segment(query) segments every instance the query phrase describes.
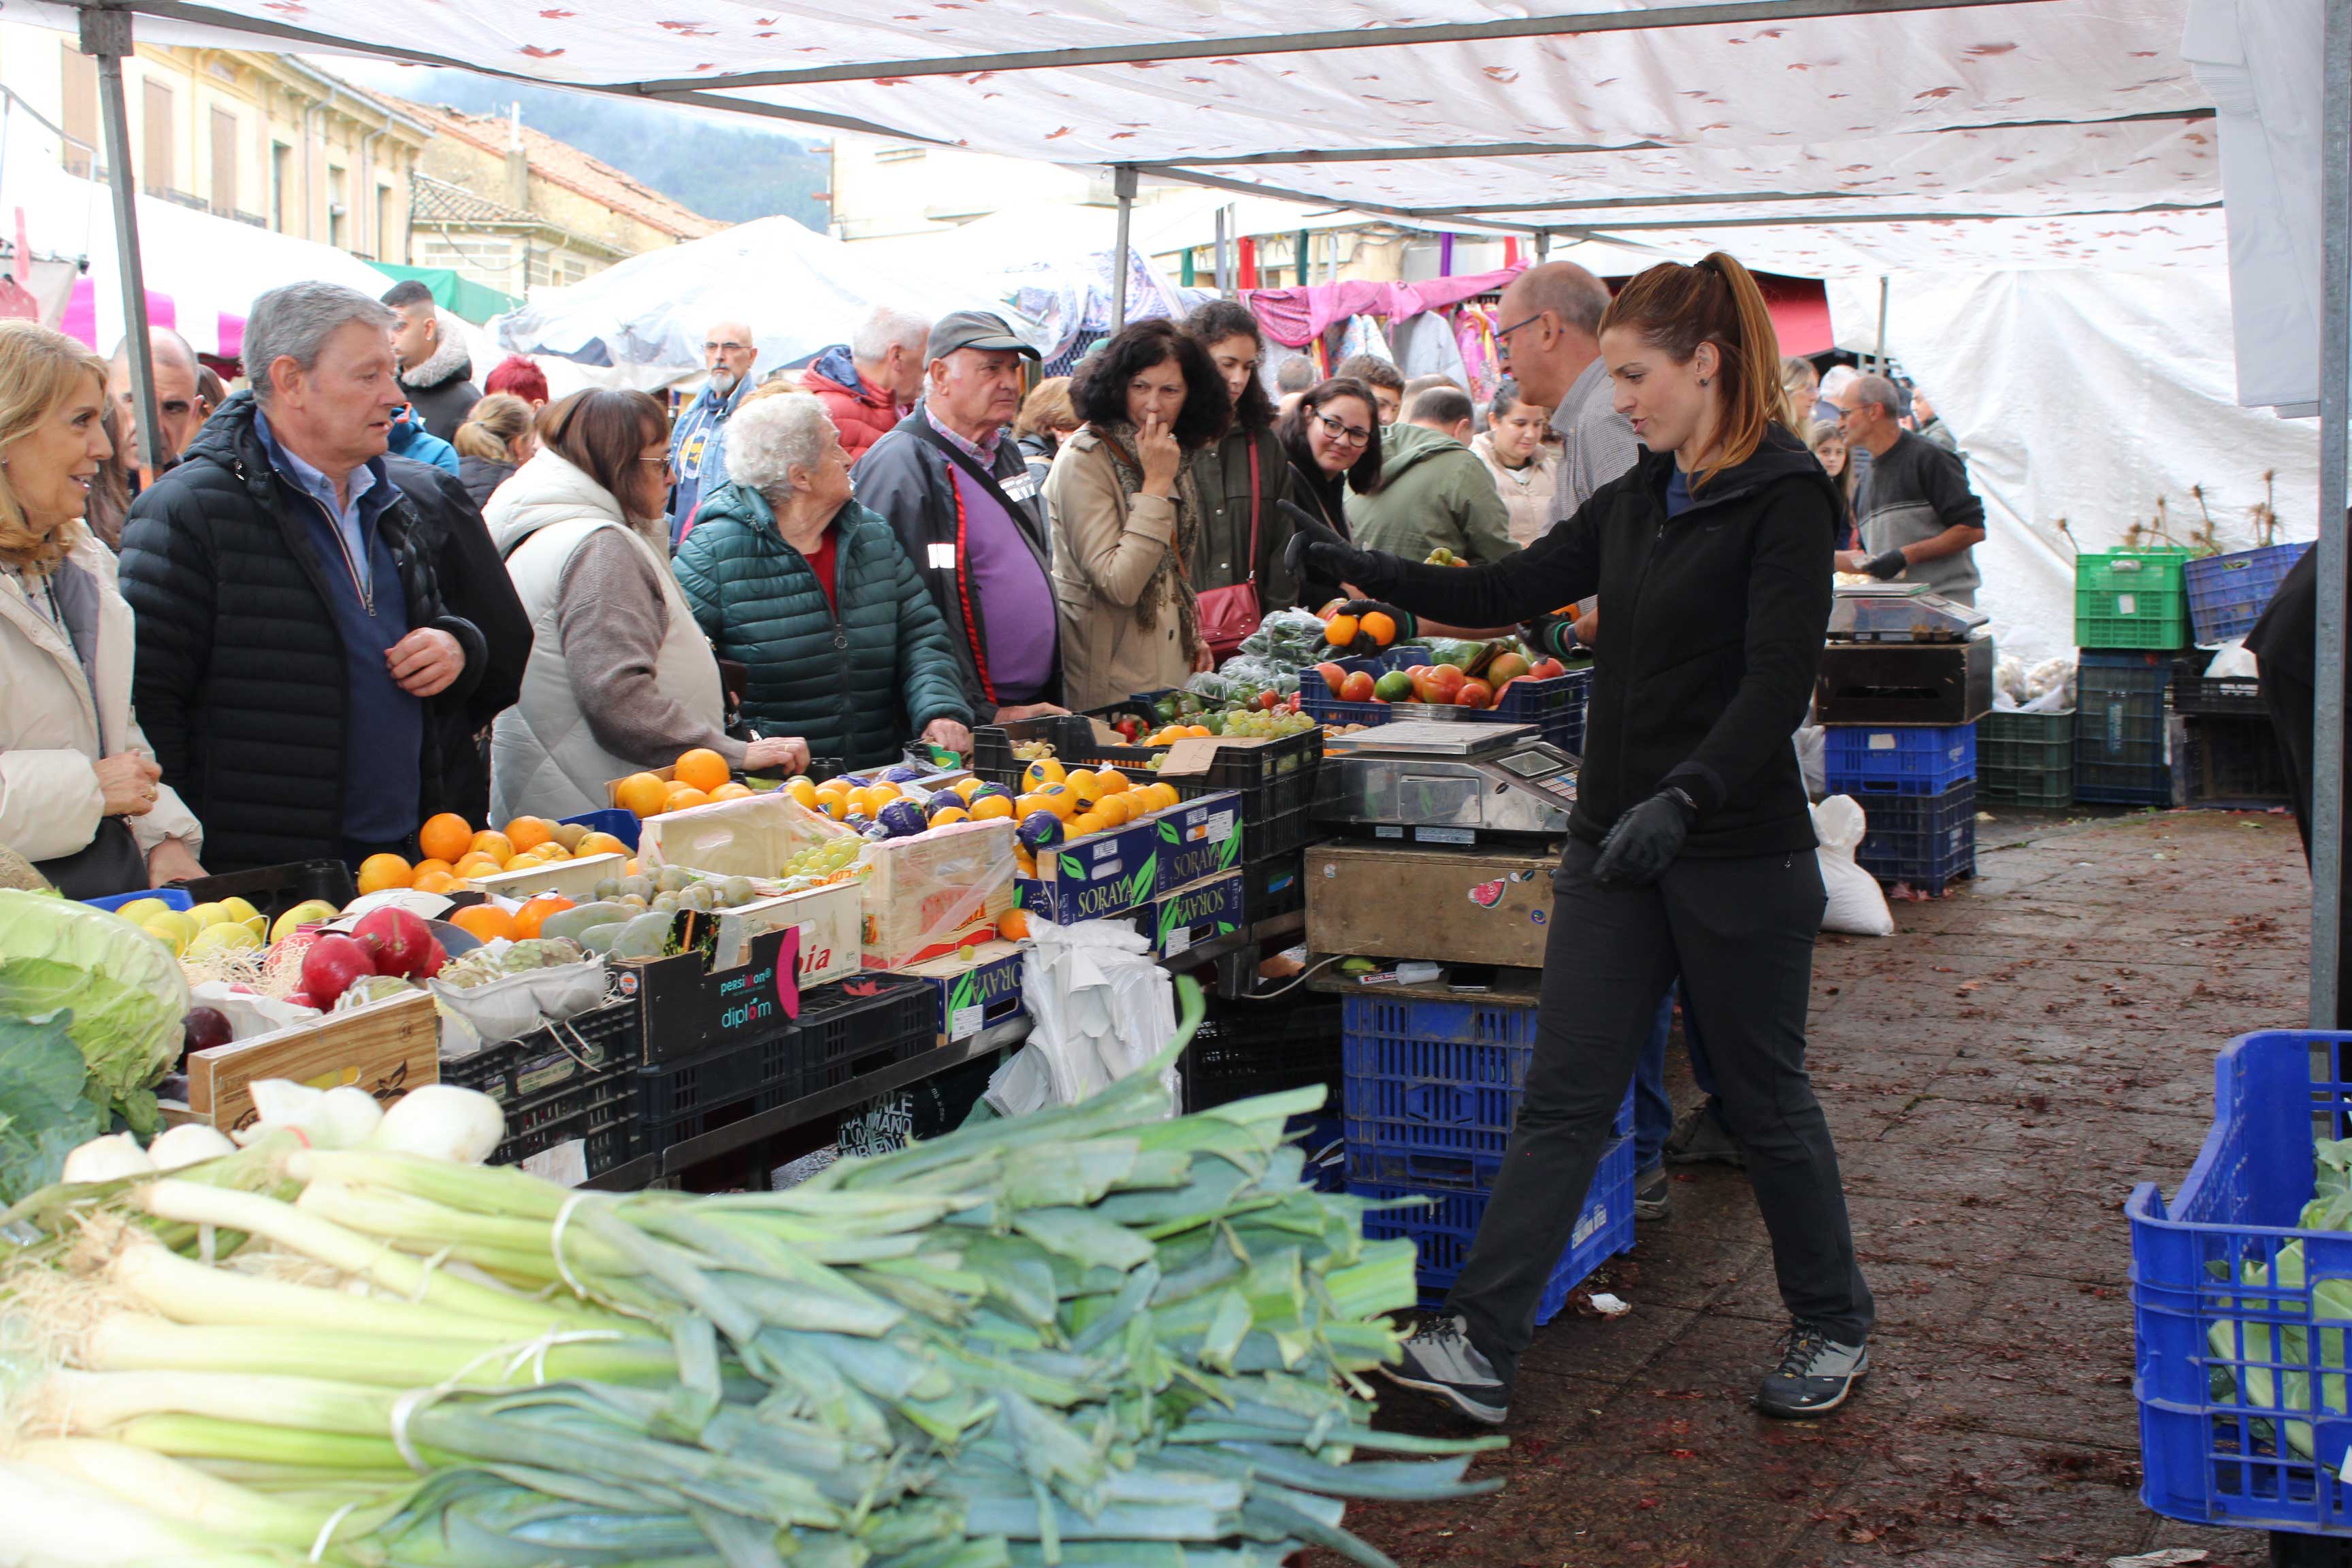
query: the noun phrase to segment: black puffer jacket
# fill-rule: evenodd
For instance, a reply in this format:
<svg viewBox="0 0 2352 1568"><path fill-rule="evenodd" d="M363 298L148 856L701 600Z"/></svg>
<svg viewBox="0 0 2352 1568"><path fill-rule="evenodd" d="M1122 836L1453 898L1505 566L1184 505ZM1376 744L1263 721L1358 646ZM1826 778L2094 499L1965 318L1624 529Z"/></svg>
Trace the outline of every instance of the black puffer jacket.
<svg viewBox="0 0 2352 1568"><path fill-rule="evenodd" d="M1586 750L1571 832L1597 843L1620 815L1670 781L1687 790L1701 810L1684 853L1717 858L1814 848L1807 796L1790 738L1808 712L1832 597L1832 539L1841 514L1835 489L1802 440L1776 425L1748 461L1712 478L1691 507L1669 521L1664 500L1675 458L1644 450L1633 470L1601 487L1573 516L1509 560L1471 569L1424 566L1385 555L1365 590L1441 622L1478 627L1528 621L1598 592L1606 608L1588 716Z"/></svg>
<svg viewBox="0 0 2352 1568"><path fill-rule="evenodd" d="M486 509L490 494L517 470L518 464L468 455L460 455L458 479L477 510Z"/></svg>
<svg viewBox="0 0 2352 1568"><path fill-rule="evenodd" d="M251 394L240 392L209 419L178 466L136 500L124 532L120 584L138 619L133 700L165 777L206 826L205 862L215 872L342 855L347 666L326 583L309 541L301 498L273 471L255 426ZM445 607L431 548L415 536L424 522L405 491L379 521L398 566L413 626L434 626L457 637L467 661L458 679L427 703L420 766L421 815L446 808L439 738L453 714L462 716L483 677L487 650L482 632Z"/></svg>

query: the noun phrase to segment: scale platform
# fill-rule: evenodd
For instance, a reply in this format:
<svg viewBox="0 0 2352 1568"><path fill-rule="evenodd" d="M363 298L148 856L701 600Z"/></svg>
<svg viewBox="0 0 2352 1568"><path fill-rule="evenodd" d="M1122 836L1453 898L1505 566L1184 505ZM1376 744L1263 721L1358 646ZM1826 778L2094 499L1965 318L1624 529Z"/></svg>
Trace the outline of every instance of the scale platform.
<svg viewBox="0 0 2352 1568"><path fill-rule="evenodd" d="M1410 721L1328 738L1313 816L1318 823L1384 839L1428 845L1465 846L1502 839L1556 837L1564 832L1576 795L1580 759L1539 739L1534 725Z"/></svg>
<svg viewBox="0 0 2352 1568"><path fill-rule="evenodd" d="M1831 642L1866 642L1923 644L1965 643L1989 624L1989 616L1934 594L1927 584L1888 582L1837 586L1826 634Z"/></svg>

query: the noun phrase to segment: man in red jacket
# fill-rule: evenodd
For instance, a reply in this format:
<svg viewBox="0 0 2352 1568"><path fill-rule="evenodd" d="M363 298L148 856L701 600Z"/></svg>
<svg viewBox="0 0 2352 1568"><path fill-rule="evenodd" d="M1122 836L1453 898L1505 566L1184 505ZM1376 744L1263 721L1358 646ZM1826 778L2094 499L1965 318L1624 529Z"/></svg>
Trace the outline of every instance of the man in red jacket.
<svg viewBox="0 0 2352 1568"><path fill-rule="evenodd" d="M887 432L895 427L922 392L927 365L925 349L931 324L922 317L879 307L847 344L827 349L802 374L803 386L821 399L839 431L842 445L853 464Z"/></svg>

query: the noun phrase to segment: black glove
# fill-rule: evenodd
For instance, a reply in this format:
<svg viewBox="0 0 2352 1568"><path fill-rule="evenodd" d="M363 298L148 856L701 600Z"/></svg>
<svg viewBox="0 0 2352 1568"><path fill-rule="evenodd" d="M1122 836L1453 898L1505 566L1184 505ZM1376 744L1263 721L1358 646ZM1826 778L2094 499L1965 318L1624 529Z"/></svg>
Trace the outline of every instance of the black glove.
<svg viewBox="0 0 2352 1568"><path fill-rule="evenodd" d="M1387 602L1371 599L1355 599L1342 602L1337 613L1361 618L1365 614L1376 612L1387 615L1395 625L1394 643L1412 643L1418 636L1418 618L1412 613Z"/></svg>
<svg viewBox="0 0 2352 1568"><path fill-rule="evenodd" d="M1890 581L1900 575L1906 570L1909 562L1899 547L1889 550L1864 563L1864 572L1880 581Z"/></svg>
<svg viewBox="0 0 2352 1568"><path fill-rule="evenodd" d="M1678 855L1699 812L1690 795L1671 784L1622 815L1602 840L1593 875L1596 881L1607 886L1633 887L1648 885L1660 879Z"/></svg>
<svg viewBox="0 0 2352 1568"><path fill-rule="evenodd" d="M1294 531L1285 552L1285 565L1294 579L1303 582L1311 575L1355 585L1369 592L1383 592L1395 579L1395 558L1357 548L1314 516L1286 499L1278 503L1293 521Z"/></svg>

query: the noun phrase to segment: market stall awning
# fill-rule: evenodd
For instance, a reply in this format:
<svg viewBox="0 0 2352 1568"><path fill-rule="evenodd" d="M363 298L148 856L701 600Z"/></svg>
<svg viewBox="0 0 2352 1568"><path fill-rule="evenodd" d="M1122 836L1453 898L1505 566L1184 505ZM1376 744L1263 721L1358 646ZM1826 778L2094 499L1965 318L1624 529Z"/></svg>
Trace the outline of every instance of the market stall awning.
<svg viewBox="0 0 2352 1568"><path fill-rule="evenodd" d="M368 264L392 279L421 281L431 291L436 305L472 323L479 324L522 303L519 299L463 276L450 268L415 267L373 260Z"/></svg>
<svg viewBox="0 0 2352 1568"><path fill-rule="evenodd" d="M1729 4L1536 4L1507 16L1484 0L1047 0L1017 9L934 0L883 7L705 0L675 14L614 0L483 0L458 9L419 0L131 0L143 39L368 53L1068 163L1134 163L1149 176L1416 217L1657 239L1772 218L1789 229L1837 228L1820 258L1839 270L1880 269L1882 249L1916 258L1919 226L1950 222L2009 257L2061 237L2066 264L2099 253L2109 225L2136 257L2147 254L2135 214L2192 215L2221 199L2210 100L2179 56L2186 0L1810 0ZM71 9L40 0L26 14L71 25ZM2013 220L2061 225L2009 237L1991 232ZM1794 256L1773 253L1764 264L1797 271Z"/></svg>

